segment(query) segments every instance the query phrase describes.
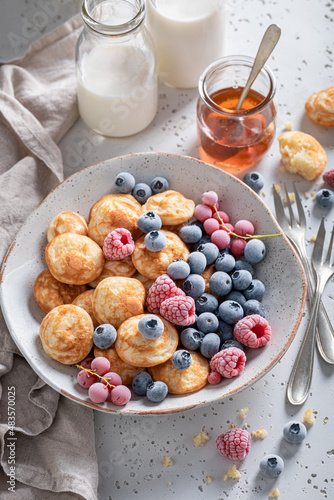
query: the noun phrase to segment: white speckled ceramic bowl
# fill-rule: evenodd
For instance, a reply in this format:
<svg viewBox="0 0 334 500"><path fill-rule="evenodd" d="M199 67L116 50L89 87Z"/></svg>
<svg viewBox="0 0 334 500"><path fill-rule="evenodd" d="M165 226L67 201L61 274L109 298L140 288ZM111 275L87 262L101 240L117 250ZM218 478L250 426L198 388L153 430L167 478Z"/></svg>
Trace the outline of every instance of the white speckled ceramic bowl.
<svg viewBox="0 0 334 500"><path fill-rule="evenodd" d="M221 399L247 387L264 375L279 361L290 345L298 328L305 305L306 287L304 271L293 249L284 236L266 239L267 254L263 262L256 266L255 276L266 284L266 293L263 303L273 332L271 341L263 348L252 350L248 348L246 368L238 377L223 380L219 385L213 386L208 385L200 391L185 395L170 395L160 404L152 404L145 398L135 397L124 407L116 407L110 401L98 406L90 402L87 392L76 383L77 368L60 364L47 356L42 347L39 336L39 326L44 315L34 299L33 288L35 278L46 266L44 255L47 227L54 216L63 210L76 211L88 217L90 208L97 199L110 192L110 187L117 173L123 171L131 172L137 180L149 183L154 176L163 175L169 180L171 189L178 190L197 203L201 202L201 194L205 191L214 189L218 192L221 208L229 214L232 222L245 218L250 219L255 225L257 234L270 234L280 232L280 228L268 208L254 192L239 180L219 169L192 158L167 154L143 153L115 158L85 169L75 174L59 185L29 217L18 234L6 257L0 277L0 296L2 309L12 337L31 366L42 379L57 391L77 402L105 412L125 414L158 414L180 412Z"/></svg>

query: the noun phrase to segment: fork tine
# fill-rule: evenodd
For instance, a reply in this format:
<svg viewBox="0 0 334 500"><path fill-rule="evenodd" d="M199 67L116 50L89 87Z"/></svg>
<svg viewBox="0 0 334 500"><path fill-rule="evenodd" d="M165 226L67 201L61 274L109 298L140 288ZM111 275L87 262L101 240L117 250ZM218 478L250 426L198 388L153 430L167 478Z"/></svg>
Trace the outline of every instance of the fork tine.
<svg viewBox="0 0 334 500"><path fill-rule="evenodd" d="M323 216L318 230L318 231L317 235L312 254L312 262L319 263L323 262L322 261L322 256L324 244L326 233L324 222L324 218Z"/></svg>
<svg viewBox="0 0 334 500"><path fill-rule="evenodd" d="M294 223L296 222L295 219L291 205L291 203L289 197L287 188L285 183L283 183L286 197L286 199L289 212L290 220L290 225L292 228L295 224Z"/></svg>
<svg viewBox="0 0 334 500"><path fill-rule="evenodd" d="M298 213L299 219L299 224L304 227L306 227L306 221L304 209L302 205L300 197L295 185L294 183L293 186L293 187L295 195Z"/></svg>
<svg viewBox="0 0 334 500"><path fill-rule="evenodd" d="M332 231L329 245L327 254L326 259L324 263L324 264L329 265L330 265L330 262L333 245L334 237L334 224L333 227Z"/></svg>
<svg viewBox="0 0 334 500"><path fill-rule="evenodd" d="M279 223L283 230L287 227L287 221L284 210L283 204L280 196L276 189L275 184L273 184L273 193L275 209L276 213L276 217Z"/></svg>

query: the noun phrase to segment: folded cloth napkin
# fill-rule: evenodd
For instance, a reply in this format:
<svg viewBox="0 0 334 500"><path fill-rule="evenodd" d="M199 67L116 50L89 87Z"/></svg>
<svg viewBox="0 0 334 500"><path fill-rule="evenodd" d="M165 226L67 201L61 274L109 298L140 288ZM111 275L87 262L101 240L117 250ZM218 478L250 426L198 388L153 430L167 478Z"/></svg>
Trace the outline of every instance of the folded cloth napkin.
<svg viewBox="0 0 334 500"><path fill-rule="evenodd" d="M63 178L62 156L57 143L78 117L76 102L76 78L74 56L76 42L82 28L81 19L77 16L32 45L23 58L0 66L0 262L2 262L12 240L27 216ZM10 336L0 311L0 463L0 496L2 500L82 499L93 500L97 498L98 471L94 437L93 411L61 396L43 382L34 372L22 356Z"/></svg>

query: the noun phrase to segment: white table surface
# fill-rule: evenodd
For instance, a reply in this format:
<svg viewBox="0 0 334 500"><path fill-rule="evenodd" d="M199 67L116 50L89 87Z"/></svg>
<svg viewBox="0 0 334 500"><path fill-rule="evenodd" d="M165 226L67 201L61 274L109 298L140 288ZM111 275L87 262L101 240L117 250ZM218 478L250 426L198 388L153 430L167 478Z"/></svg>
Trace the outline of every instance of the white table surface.
<svg viewBox="0 0 334 500"><path fill-rule="evenodd" d="M307 309L295 339L285 356L266 376L249 388L223 401L183 413L159 417L117 416L95 412L96 445L100 474L99 498L103 500L164 499L266 499L276 486L282 499L334 499L334 366L325 364L316 352L311 390L308 400L300 407L291 406L286 399L286 385L308 318ZM330 0L243 0L226 0L226 54L254 55L266 27L274 21L282 27L282 37L269 63L277 79L277 95L278 111L277 136L284 131L284 123L291 120L294 129L312 134L324 147L328 156L327 169L334 167L334 129L326 129L314 124L304 115L304 102L314 92L334 85L334 2ZM135 152L161 151L198 157L195 115L197 90L186 91L171 89L160 84L158 113L152 125L139 135L124 139L106 139L91 133L79 120L60 143L67 176L87 166L112 157ZM50 8L47 16L38 16L42 6L34 0L2 0L0 11L0 60L7 60L21 55L33 40L52 29L78 11L78 0L49 0ZM308 241L316 232L322 214L326 216L326 228L331 228L334 221L334 210L322 213L316 206L312 196L308 199L303 195L306 191L314 192L323 186L321 177L311 183L290 174L281 172L277 138L269 152L256 168L266 177L263 199L273 211L272 183L296 181L307 211L308 228L307 233ZM232 463L217 453L214 442L219 434L228 430L232 422L239 427L247 424L249 432L264 427L269 433L264 440L251 439L251 451L244 461L237 464L241 474L239 482L222 478ZM290 445L282 439L283 425L293 418L301 420L306 409L315 409L316 420L301 445ZM279 454L285 460L285 470L277 480L266 479L259 472L259 463L265 452ZM333 322L334 285L333 280L326 287L324 301ZM206 430L211 439L205 446L194 448L193 436L202 430ZM173 466L164 468L160 462L165 454L175 462ZM21 36L21 45L13 45L9 32ZM242 421L238 410L249 407L248 416ZM208 485L207 476L213 477L212 483ZM309 253L313 243L308 243Z"/></svg>

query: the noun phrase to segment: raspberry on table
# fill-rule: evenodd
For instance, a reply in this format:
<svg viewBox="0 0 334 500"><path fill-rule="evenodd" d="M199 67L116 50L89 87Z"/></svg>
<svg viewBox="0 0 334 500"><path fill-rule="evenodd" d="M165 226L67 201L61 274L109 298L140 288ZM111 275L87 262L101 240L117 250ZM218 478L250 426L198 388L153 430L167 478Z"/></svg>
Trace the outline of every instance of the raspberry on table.
<svg viewBox="0 0 334 500"><path fill-rule="evenodd" d="M157 278L149 290L147 299L146 306L149 312L154 313L159 313L161 304L167 299L171 297L179 296L185 296L185 293L181 289L177 287L175 283L167 274L163 274Z"/></svg>
<svg viewBox="0 0 334 500"><path fill-rule="evenodd" d="M221 375L217 372L211 372L208 377L208 383L211 385L216 385L220 383L221 381Z"/></svg>
<svg viewBox="0 0 334 500"><path fill-rule="evenodd" d="M329 185L330 187L334 188L334 168L331 169L323 174L323 181Z"/></svg>
<svg viewBox="0 0 334 500"><path fill-rule="evenodd" d="M166 319L172 323L177 325L188 326L195 323L195 303L193 297L186 296L176 295L178 296L171 297L162 302L160 309L160 314Z"/></svg>
<svg viewBox="0 0 334 500"><path fill-rule="evenodd" d="M103 248L104 257L108 260L120 260L132 254L134 250L135 246L131 233L127 229L123 228L116 228L115 230L109 233L105 239L104 243Z"/></svg>
<svg viewBox="0 0 334 500"><path fill-rule="evenodd" d="M221 375L226 378L231 378L237 375L242 372L245 366L246 359L246 355L242 350L235 347L231 347L220 351L212 357L210 363L210 367L212 371L217 371Z"/></svg>
<svg viewBox="0 0 334 500"><path fill-rule="evenodd" d="M243 460L247 455L250 449L250 434L245 430L238 428L234 428L224 433L219 435L216 440L216 447L220 454L232 460Z"/></svg>
<svg viewBox="0 0 334 500"><path fill-rule="evenodd" d="M247 316L243 318L237 322L234 328L234 335L237 340L248 347L255 348L261 347L267 344L271 337L271 329L269 324L265 318L257 314L252 314L254 315Z"/></svg>

